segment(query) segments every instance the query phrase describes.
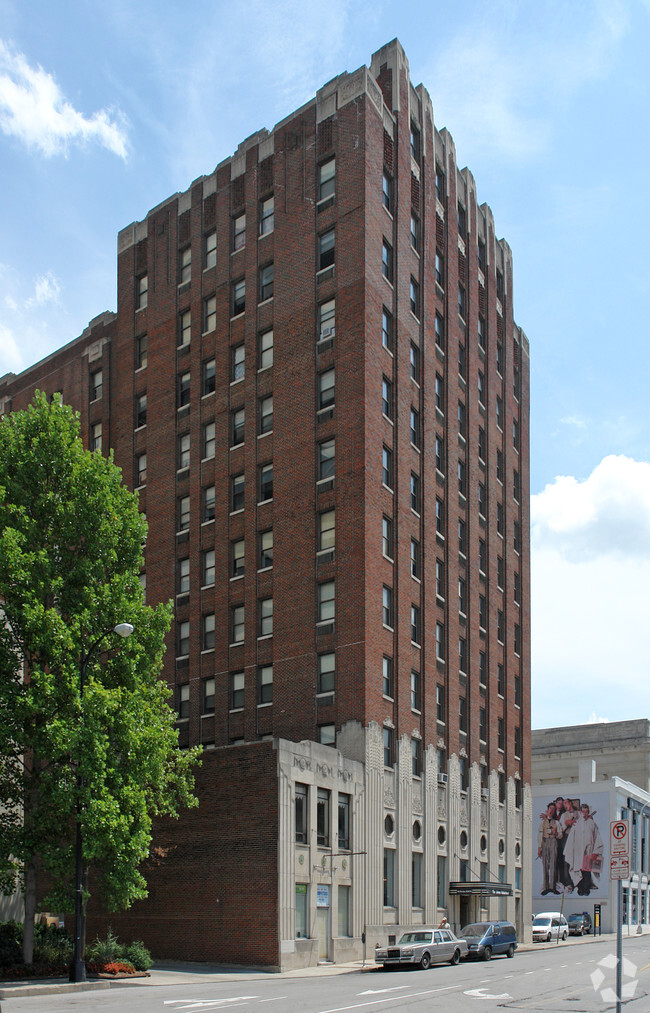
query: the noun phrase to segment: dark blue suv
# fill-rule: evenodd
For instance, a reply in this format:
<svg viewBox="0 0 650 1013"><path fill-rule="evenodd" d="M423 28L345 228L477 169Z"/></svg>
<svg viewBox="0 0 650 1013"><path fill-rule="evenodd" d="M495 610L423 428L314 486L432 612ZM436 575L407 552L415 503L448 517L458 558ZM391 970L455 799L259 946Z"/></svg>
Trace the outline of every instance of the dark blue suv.
<svg viewBox="0 0 650 1013"><path fill-rule="evenodd" d="M468 946L468 956L487 960L491 959L492 955L505 953L507 957L513 957L517 946L516 929L512 923L504 921L473 923L463 928L459 934L460 938L466 939Z"/></svg>

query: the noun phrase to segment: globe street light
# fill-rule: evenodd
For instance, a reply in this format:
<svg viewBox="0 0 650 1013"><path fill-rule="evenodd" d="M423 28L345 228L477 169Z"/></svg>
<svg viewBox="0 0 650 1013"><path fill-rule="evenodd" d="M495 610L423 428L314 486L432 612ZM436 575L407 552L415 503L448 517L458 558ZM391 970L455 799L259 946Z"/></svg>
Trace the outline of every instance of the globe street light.
<svg viewBox="0 0 650 1013"><path fill-rule="evenodd" d="M83 956L83 940L85 933L83 902L83 846L81 820L81 790L83 786L83 779L78 770L77 777L77 788L75 866L75 934L74 955L70 970L70 982L86 982L86 968ZM113 632L124 639L133 633L134 626L128 623L119 623L110 629L103 632L91 645L87 650L82 649L80 661L80 696L83 716L83 702L87 665L94 652L103 640Z"/></svg>

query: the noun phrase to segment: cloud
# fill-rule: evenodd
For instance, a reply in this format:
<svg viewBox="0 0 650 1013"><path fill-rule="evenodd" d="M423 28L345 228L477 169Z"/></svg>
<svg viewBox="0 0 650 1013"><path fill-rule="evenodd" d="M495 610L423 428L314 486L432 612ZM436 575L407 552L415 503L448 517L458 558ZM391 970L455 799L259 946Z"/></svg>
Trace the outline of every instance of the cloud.
<svg viewBox="0 0 650 1013"><path fill-rule="evenodd" d="M126 158L126 134L121 115L102 109L88 117L79 112L65 99L53 77L39 66L31 67L25 56L0 40L0 130L8 136L14 136L29 148L35 148L47 157L66 152L70 143L97 143L122 158Z"/></svg>
<svg viewBox="0 0 650 1013"><path fill-rule="evenodd" d="M531 526L533 546L541 550L552 549L569 563L606 557L638 559L650 557L650 463L636 461L628 457L612 455L604 458L587 479L580 481L570 476L559 476L531 499Z"/></svg>
<svg viewBox="0 0 650 1013"><path fill-rule="evenodd" d="M17 340L10 329L0 323L0 362L2 365L0 368L0 376L9 371L15 372L22 369L23 363L22 357L20 353Z"/></svg>
<svg viewBox="0 0 650 1013"><path fill-rule="evenodd" d="M26 306L30 307L50 302L58 303L61 289L59 282L51 271L46 274L36 279L34 295L27 301Z"/></svg>

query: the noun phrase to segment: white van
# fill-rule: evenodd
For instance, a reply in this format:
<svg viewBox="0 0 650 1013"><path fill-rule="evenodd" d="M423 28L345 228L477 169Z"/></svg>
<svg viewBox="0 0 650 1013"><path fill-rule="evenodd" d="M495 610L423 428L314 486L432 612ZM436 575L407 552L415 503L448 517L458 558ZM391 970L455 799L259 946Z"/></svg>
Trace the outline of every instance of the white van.
<svg viewBox="0 0 650 1013"><path fill-rule="evenodd" d="M558 912L543 912L535 916L533 920L532 931L533 942L546 941L550 941L556 939L566 940L568 936L569 932L568 924L566 918Z"/></svg>

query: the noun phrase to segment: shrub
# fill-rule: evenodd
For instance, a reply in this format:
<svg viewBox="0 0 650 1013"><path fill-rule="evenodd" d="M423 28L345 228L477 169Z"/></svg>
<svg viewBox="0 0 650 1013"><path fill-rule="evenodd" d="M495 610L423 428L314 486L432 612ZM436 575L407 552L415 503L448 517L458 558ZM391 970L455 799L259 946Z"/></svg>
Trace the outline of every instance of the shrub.
<svg viewBox="0 0 650 1013"><path fill-rule="evenodd" d="M150 952L141 940L135 940L125 947L124 957L133 964L135 969L139 971L147 971L151 966L153 961Z"/></svg>
<svg viewBox="0 0 650 1013"><path fill-rule="evenodd" d="M105 940L103 940L98 937L86 948L86 960L98 964L105 964L122 958L125 947L120 942L109 927Z"/></svg>
<svg viewBox="0 0 650 1013"><path fill-rule="evenodd" d="M103 965L103 973L117 974L120 973L134 973L135 969L131 963L123 961L111 961Z"/></svg>
<svg viewBox="0 0 650 1013"><path fill-rule="evenodd" d="M14 921L0 923L0 967L8 967L22 963L22 925Z"/></svg>
<svg viewBox="0 0 650 1013"><path fill-rule="evenodd" d="M35 926L34 941L34 964L67 964L73 957L73 942L65 929L52 925L39 924Z"/></svg>

